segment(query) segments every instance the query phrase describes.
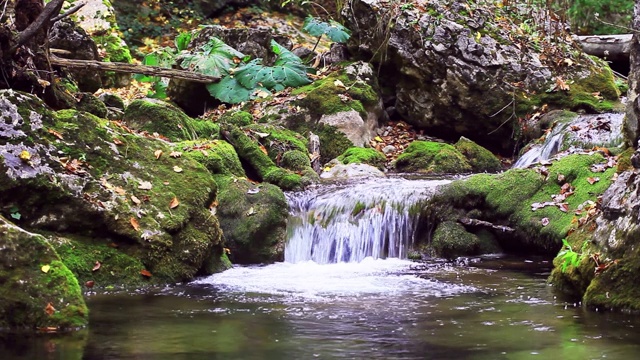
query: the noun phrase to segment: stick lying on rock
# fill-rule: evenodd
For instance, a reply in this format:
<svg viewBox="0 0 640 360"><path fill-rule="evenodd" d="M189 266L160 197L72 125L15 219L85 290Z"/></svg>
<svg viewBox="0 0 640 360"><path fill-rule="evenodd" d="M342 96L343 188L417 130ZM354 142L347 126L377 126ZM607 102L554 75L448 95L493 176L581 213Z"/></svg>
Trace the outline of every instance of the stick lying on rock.
<svg viewBox="0 0 640 360"><path fill-rule="evenodd" d="M501 225L496 225L490 222L476 219L466 218L461 218L457 220L461 223L461 224L469 226L481 227L485 227L490 228L504 232L512 232L516 230L512 228L507 226Z"/></svg>

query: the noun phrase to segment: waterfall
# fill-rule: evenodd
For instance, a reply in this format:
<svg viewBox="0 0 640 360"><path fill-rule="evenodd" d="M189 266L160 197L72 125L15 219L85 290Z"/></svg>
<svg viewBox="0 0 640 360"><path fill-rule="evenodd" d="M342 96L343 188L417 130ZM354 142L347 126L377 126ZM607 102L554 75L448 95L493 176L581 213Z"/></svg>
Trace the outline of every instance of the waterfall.
<svg viewBox="0 0 640 360"><path fill-rule="evenodd" d="M414 240L418 213L414 209L431 196L438 185L448 183L450 180L410 180L398 178L381 178L343 185L324 186L302 192L286 193L291 210L287 232L288 239L285 249L285 261L291 263L313 260L321 264L341 262L359 262L368 257L377 258L406 258Z"/></svg>
<svg viewBox="0 0 640 360"><path fill-rule="evenodd" d="M624 119L624 113L605 113L603 114L585 114L577 115L568 121L560 122L556 123L552 130L546 137L543 143L534 145L524 154L519 158L513 166L515 168L525 168L542 160L548 160L559 152L564 150L571 149L575 151L582 149L588 150L596 146L611 148L622 146L624 142L622 130ZM569 144L563 146L563 143Z"/></svg>

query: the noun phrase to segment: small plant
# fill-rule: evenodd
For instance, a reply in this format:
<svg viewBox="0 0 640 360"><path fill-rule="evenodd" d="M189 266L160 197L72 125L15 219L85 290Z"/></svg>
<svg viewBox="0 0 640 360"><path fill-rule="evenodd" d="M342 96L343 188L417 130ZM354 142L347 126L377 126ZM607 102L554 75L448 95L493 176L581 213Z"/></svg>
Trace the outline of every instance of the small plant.
<svg viewBox="0 0 640 360"><path fill-rule="evenodd" d="M301 30L313 36L318 37L318 39L312 50L314 52L323 35L325 35L332 41L342 43L346 42L350 37L350 31L341 24L333 20L329 20L329 22L322 21L312 16L307 16Z"/></svg>
<svg viewBox="0 0 640 360"><path fill-rule="evenodd" d="M22 216L19 211L18 207L16 206L12 206L9 211L10 213L10 217L16 220L20 220Z"/></svg>
<svg viewBox="0 0 640 360"><path fill-rule="evenodd" d="M584 242L580 253L574 251L571 246L566 239L562 239L563 247L557 256L560 256L563 262L561 266L561 271L564 273L569 265L577 267L583 259L587 256L586 249L588 245L587 241Z"/></svg>

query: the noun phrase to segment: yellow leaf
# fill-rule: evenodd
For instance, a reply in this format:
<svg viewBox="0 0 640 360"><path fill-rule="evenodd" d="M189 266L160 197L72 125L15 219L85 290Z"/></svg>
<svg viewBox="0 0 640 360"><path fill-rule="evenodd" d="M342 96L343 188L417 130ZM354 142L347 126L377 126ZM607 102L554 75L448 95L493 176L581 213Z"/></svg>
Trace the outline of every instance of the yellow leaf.
<svg viewBox="0 0 640 360"><path fill-rule="evenodd" d="M163 151L161 150L157 150L154 152L154 156L157 158L155 159L159 159L163 153Z"/></svg>
<svg viewBox="0 0 640 360"><path fill-rule="evenodd" d="M177 197L174 197L170 203L169 206L170 209L173 209L179 206L179 199L178 201Z"/></svg>
<svg viewBox="0 0 640 360"><path fill-rule="evenodd" d="M325 166L324 171L330 171L331 169L331 167L326 167Z"/></svg>
<svg viewBox="0 0 640 360"><path fill-rule="evenodd" d="M175 172L179 173L183 172L183 169L177 166L174 166L173 169Z"/></svg>
<svg viewBox="0 0 640 360"><path fill-rule="evenodd" d="M379 136L377 136L373 139L378 142L383 142L383 139Z"/></svg>
<svg viewBox="0 0 640 360"><path fill-rule="evenodd" d="M135 231L138 231L140 228L140 226L137 220L133 217L130 218L130 223L132 227L133 227Z"/></svg>
<svg viewBox="0 0 640 360"><path fill-rule="evenodd" d="M44 265L41 267L41 271L44 273L48 273L50 269L50 265Z"/></svg>
<svg viewBox="0 0 640 360"><path fill-rule="evenodd" d="M31 159L31 154L26 150L24 150L20 152L19 157L22 161L27 162Z"/></svg>

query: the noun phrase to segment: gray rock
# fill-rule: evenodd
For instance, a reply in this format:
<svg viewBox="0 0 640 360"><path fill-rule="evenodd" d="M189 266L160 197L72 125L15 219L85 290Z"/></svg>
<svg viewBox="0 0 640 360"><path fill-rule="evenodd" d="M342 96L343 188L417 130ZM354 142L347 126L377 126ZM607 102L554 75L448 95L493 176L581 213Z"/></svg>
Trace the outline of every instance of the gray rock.
<svg viewBox="0 0 640 360"><path fill-rule="evenodd" d="M333 181L346 181L356 179L379 177L385 177L386 175L380 170L373 166L365 164L353 163L344 165L336 161L334 162L330 162L328 165L335 164L330 170L324 171L320 174L321 179Z"/></svg>

